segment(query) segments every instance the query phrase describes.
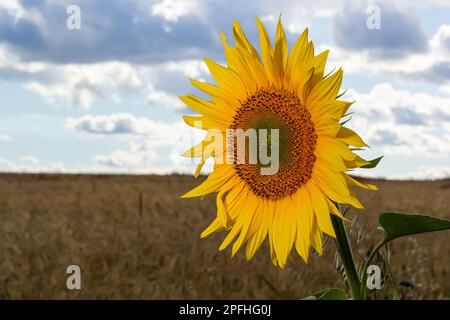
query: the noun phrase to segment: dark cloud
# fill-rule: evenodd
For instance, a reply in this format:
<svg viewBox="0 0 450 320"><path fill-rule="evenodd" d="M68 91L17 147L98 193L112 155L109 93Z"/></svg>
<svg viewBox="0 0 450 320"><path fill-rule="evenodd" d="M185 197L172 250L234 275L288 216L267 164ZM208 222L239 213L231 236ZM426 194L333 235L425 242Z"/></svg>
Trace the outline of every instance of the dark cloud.
<svg viewBox="0 0 450 320"><path fill-rule="evenodd" d="M396 75L408 80L429 82L437 85L441 85L450 83L450 61L441 61L433 63L430 67L423 70L406 72L396 72Z"/></svg>
<svg viewBox="0 0 450 320"><path fill-rule="evenodd" d="M383 128L381 129L376 129L373 133L369 138L370 143L374 145L398 145L402 144L402 142L398 133L388 128Z"/></svg>
<svg viewBox="0 0 450 320"><path fill-rule="evenodd" d="M431 67L424 71L418 72L412 75L415 77L423 80L430 81L435 83L440 84L444 82L450 82L450 61L441 61L443 62L438 62L434 63Z"/></svg>
<svg viewBox="0 0 450 320"><path fill-rule="evenodd" d="M224 0L199 0L198 8L169 21L158 15L152 15L152 5L163 0L130 0L98 1L87 0L69 1L34 1L28 0L21 3L27 13L34 12L34 17L39 16L43 19L23 17L16 21L6 10L0 12L0 44L7 44L23 61L46 61L58 63L90 63L109 60L117 60L138 63L156 63L169 60L184 60L208 56L216 60L223 59L223 49L219 34L223 30L231 43L232 35L232 19L239 20L249 39L259 48L255 16L265 17L270 13L273 18L265 22L269 32L273 37L275 32L276 16L282 8L272 10L270 6L277 6L269 0L256 1ZM81 10L81 30L69 30L66 26L67 15L66 10L68 5L78 5ZM297 36L287 33L288 40L292 46Z"/></svg>
<svg viewBox="0 0 450 320"><path fill-rule="evenodd" d="M69 118L66 122L67 127L75 130L93 134L142 134L142 125L153 125L150 120L143 118L138 118L130 114L124 114L115 114L108 116L96 116L86 115L77 119Z"/></svg>
<svg viewBox="0 0 450 320"><path fill-rule="evenodd" d="M66 10L68 3L26 1L21 4L27 12L33 11L38 12L42 19L32 19L25 17L17 20L5 11L0 12L0 43L6 44L25 61L49 61L59 63L87 63L108 60L116 60L140 62L157 62L163 60L175 60L201 56L208 53L218 51L219 43L198 18L193 15L181 16L177 22L167 22L161 17L151 15L151 4L147 3L145 8L136 2L118 0L114 1L95 1L83 0L72 3L79 6L81 10L81 30L71 30L66 27L66 21L68 17ZM167 24L170 30L164 29Z"/></svg>
<svg viewBox="0 0 450 320"><path fill-rule="evenodd" d="M40 33L36 25L30 21L25 20L21 19L14 23L14 17L10 16L5 12L0 12L0 38L3 42L8 44L14 46L22 44L26 44L27 46L35 48L35 50L41 50L45 48L45 42Z"/></svg>
<svg viewBox="0 0 450 320"><path fill-rule="evenodd" d="M419 125L426 124L426 122L423 115L419 113L414 110L403 107L396 107L398 108L393 108L392 111L394 114L395 119L396 123L403 124L415 125Z"/></svg>
<svg viewBox="0 0 450 320"><path fill-rule="evenodd" d="M367 50L376 58L398 58L409 54L426 52L428 48L427 38L420 26L420 21L413 15L396 7L394 3L381 2L376 4L380 9L381 25L381 29L368 29L367 22L371 12L367 13L367 5L349 5L336 15L334 22L334 39L339 46L352 50Z"/></svg>

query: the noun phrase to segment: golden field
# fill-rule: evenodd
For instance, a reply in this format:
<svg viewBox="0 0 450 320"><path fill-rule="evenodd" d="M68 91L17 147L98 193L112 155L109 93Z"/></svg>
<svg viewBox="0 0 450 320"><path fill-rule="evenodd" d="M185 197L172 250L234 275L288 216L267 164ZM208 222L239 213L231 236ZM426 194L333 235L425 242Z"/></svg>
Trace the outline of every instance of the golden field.
<svg viewBox="0 0 450 320"><path fill-rule="evenodd" d="M267 245L258 251L254 260L247 263L243 251L231 260L229 251L221 252L217 250L225 234L219 234L200 240L199 235L215 216L215 197L211 196L203 200L178 198L202 180L187 176L130 176L19 174L0 174L0 299L34 298L41 299L244 299L296 299L329 286L346 288L336 268L335 248L331 240L327 242L322 257L312 256L307 266L295 255L284 271L271 265ZM393 298L392 285L396 286L401 299L450 299L450 271L449 232L439 232L398 239L386 254L386 259L390 259L392 277L386 280L385 288L377 294L377 298ZM376 192L356 190L367 210L350 210L349 217L355 221L351 227L351 236L360 262L366 254L369 247L382 237L382 232L376 229L378 213L389 210L427 214L450 219L450 180L432 181L428 182L369 180L381 189ZM73 264L79 265L81 269L82 289L70 291L66 287L66 267Z"/></svg>

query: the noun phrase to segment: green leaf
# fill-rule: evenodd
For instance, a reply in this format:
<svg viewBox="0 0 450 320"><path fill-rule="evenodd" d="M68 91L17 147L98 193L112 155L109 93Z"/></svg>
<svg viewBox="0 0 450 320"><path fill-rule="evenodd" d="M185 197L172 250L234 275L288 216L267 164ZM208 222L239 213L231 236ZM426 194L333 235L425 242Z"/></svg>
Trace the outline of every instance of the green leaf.
<svg viewBox="0 0 450 320"><path fill-rule="evenodd" d="M361 277L362 279L362 284L366 284L367 276L366 270L373 260L381 248L391 241L400 237L422 233L446 230L450 230L450 220L441 219L429 216L394 212L385 212L380 215L379 222L385 233L385 238L374 248L365 262ZM366 296L367 287L363 286L363 296Z"/></svg>
<svg viewBox="0 0 450 320"><path fill-rule="evenodd" d="M379 221L385 232L385 237L384 242L386 243L394 239L404 236L428 232L446 230L450 229L450 220L441 219L429 216L391 212L381 213Z"/></svg>
<svg viewBox="0 0 450 320"><path fill-rule="evenodd" d="M359 168L369 169L374 168L379 164L379 163L384 156L380 156L380 157L367 161L370 163L366 165Z"/></svg>
<svg viewBox="0 0 450 320"><path fill-rule="evenodd" d="M348 300L348 297L346 293L340 289L336 288L329 288L322 291L312 294L312 295L302 299L303 300Z"/></svg>

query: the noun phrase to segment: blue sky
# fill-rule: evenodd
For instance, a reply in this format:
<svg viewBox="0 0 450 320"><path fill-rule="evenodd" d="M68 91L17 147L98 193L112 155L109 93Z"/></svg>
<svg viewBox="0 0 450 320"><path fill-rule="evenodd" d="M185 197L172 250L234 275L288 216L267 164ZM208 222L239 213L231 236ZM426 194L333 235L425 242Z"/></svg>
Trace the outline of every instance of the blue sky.
<svg viewBox="0 0 450 320"><path fill-rule="evenodd" d="M450 1L343 1L329 0L307 1L274 1L170 0L62 1L0 0L0 172L66 172L151 173L190 172L195 165L179 156L180 152L202 137L201 132L196 132L181 123L181 116L189 112L176 97L189 93L199 93L189 85L188 77L211 81L202 60L206 56L220 62L224 60L219 34L223 30L231 43L232 19L238 19L252 42L258 47L255 16L260 16L273 36L277 19L281 12L290 46L307 26L318 51L330 49L328 69L343 66L345 72L343 87L348 89L345 98L357 100L352 108L355 113L349 125L361 134L372 149L362 154L369 158L384 154L385 158L376 171L359 173L391 178L409 178L424 179L450 177ZM66 10L71 5L77 5L81 11L80 29L69 29L66 24L69 15ZM373 5L380 9L380 29L368 29L367 22Z"/></svg>

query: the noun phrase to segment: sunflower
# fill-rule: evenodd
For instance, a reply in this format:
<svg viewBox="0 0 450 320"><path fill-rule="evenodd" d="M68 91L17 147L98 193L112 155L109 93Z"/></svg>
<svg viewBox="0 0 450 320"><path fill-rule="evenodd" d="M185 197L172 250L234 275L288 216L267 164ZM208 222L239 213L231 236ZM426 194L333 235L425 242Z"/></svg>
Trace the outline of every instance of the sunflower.
<svg viewBox="0 0 450 320"><path fill-rule="evenodd" d="M210 101L191 95L181 96L181 100L200 115L183 117L188 125L206 130L206 136L199 144L186 151L183 155L201 158L194 176L198 176L207 158L214 157L214 168L205 181L182 197L202 197L210 193L217 193L217 216L201 235L202 238L225 229L228 233L218 250L223 250L232 244L232 257L242 246L246 245L246 257L249 261L268 236L272 262L283 269L293 248L307 262L311 246L321 255L322 251L323 233L335 238L330 213L344 219L334 203L347 204L357 208L364 208L350 188L355 186L376 191L376 186L361 183L346 174L349 170L369 164L353 151L367 146L359 136L340 122L353 102L339 100L339 92L343 75L342 69L324 76L328 50L315 56L313 43L308 40L308 29L303 32L289 53L283 26L280 18L277 26L275 43L273 47L266 30L257 17L261 56L247 39L238 22L233 20L234 47L227 44L225 34L221 34L227 66L221 66L206 57L205 61L217 85L190 79L191 83L210 97ZM265 166L260 162L252 163L223 160L229 152L229 145L235 146L235 139L231 144L227 131L255 129L278 130L279 167L275 174L262 174L260 169ZM246 160L251 155L247 149ZM276 145L266 144L269 149Z"/></svg>

